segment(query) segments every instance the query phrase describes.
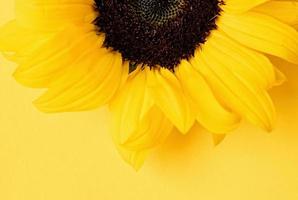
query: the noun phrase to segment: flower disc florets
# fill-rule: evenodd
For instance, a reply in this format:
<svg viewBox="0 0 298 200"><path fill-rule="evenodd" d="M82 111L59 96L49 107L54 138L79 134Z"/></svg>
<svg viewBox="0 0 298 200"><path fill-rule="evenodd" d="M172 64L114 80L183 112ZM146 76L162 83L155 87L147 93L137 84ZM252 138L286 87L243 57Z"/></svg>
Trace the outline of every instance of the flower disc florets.
<svg viewBox="0 0 298 200"><path fill-rule="evenodd" d="M152 67L160 66L173 70L179 64L182 59L189 59L194 53L195 49L204 43L211 30L216 29L216 20L220 13L220 5L223 2L219 0L95 0L96 9L98 10L98 16L95 22L99 32L105 34L105 46L121 53L124 59L136 64L143 64Z"/></svg>

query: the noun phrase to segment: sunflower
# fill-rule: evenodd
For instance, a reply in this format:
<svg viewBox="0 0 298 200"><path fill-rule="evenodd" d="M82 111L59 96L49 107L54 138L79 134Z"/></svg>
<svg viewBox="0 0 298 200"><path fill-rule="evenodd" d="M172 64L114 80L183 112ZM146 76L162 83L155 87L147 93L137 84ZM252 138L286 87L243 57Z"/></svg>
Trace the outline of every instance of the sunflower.
<svg viewBox="0 0 298 200"><path fill-rule="evenodd" d="M274 106L267 92L271 87L281 84L285 79L284 75L272 64L267 55L279 57L289 62L298 64L298 34L296 29L298 24L298 2L293 0L135 0L16 0L16 18L0 28L0 51L9 59L18 64L14 76L19 83L30 87L47 89L45 93L34 102L38 109L46 113L80 111L94 109L107 104L112 117L111 135L123 159L137 169L141 167L148 153L157 146L164 142L174 129L185 135L196 122L213 134L215 141L220 141L225 135L239 126L240 121L244 119L268 131L272 130L276 117Z"/></svg>

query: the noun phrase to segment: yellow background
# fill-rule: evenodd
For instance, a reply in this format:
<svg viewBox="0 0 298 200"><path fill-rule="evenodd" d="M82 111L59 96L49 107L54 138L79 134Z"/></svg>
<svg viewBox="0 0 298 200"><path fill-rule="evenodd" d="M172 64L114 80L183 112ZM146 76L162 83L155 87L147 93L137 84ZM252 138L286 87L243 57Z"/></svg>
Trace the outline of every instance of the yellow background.
<svg viewBox="0 0 298 200"><path fill-rule="evenodd" d="M115 150L107 130L108 123L107 114L105 109L79 113L49 115L38 112L31 104L32 100L39 95L41 91L26 88L16 83L11 75L15 66L0 57L0 200L7 200L151 200L227 200L298 200L298 67L275 59L275 63L281 65L281 69L288 77L289 81L281 87L274 89L271 93L276 104L279 115L277 126L274 132L269 134L244 123L239 130L229 135L218 147L214 148L209 135L196 126L188 136L172 135L165 145L156 150L139 172L135 172L132 168L125 164ZM12 17L13 4L7 1L0 0L0 21L3 22Z"/></svg>

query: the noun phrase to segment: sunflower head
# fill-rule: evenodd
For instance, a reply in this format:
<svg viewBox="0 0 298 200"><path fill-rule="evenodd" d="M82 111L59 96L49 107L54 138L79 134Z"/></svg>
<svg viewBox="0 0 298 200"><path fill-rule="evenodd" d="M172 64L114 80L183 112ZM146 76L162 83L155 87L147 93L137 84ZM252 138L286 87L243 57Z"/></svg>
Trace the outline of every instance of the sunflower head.
<svg viewBox="0 0 298 200"><path fill-rule="evenodd" d="M0 28L0 51L9 59L17 63L18 67L14 75L17 81L27 86L47 89L45 93L34 102L41 111L50 113L88 110L108 105L112 118L111 123L111 135L122 157L135 168L141 167L146 157L152 149L163 143L174 130L186 135L194 124L198 124L212 133L215 143L220 142L226 134L238 127L241 120L244 119L268 131L272 130L275 120L275 109L267 90L283 82L285 77L271 62L266 55L273 55L298 65L298 35L297 31L298 17L298 2L290 0L145 0L16 0L16 18Z"/></svg>

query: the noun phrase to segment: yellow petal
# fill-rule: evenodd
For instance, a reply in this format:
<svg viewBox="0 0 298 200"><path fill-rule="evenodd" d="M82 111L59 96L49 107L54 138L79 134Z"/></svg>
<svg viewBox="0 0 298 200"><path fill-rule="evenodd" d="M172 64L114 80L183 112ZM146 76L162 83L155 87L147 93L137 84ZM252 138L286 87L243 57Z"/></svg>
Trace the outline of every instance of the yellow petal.
<svg viewBox="0 0 298 200"><path fill-rule="evenodd" d="M217 51L212 45L208 45L208 41L204 46L202 51L196 53L195 59L192 60L192 64L205 78L214 91L217 97L220 98L223 103L234 111L246 118L253 123L269 131L271 130L275 120L275 110L272 102L270 98L265 89L262 89L246 81L244 77L239 76L229 69L229 64L226 60L216 53Z"/></svg>
<svg viewBox="0 0 298 200"><path fill-rule="evenodd" d="M226 135L224 134L212 134L212 136L213 142L216 147L218 145L225 139Z"/></svg>
<svg viewBox="0 0 298 200"><path fill-rule="evenodd" d="M149 91L153 98L156 104L163 112L168 119L177 127L180 132L185 134L190 129L193 124L195 116L190 107L189 103L186 98L182 88L179 82L173 73L166 69L161 68L154 70L148 70L148 87Z"/></svg>
<svg viewBox="0 0 298 200"><path fill-rule="evenodd" d="M148 155L148 150L140 151L134 151L128 150L120 146L117 146L118 151L121 156L122 156L123 160L127 162L130 165L137 171L143 166L145 160Z"/></svg>
<svg viewBox="0 0 298 200"><path fill-rule="evenodd" d="M275 66L275 75L276 79L275 84L274 86L278 86L282 84L286 81L287 81L287 77L277 68Z"/></svg>
<svg viewBox="0 0 298 200"><path fill-rule="evenodd" d="M229 111L221 105L214 95L210 87L199 73L193 69L193 68L187 61L183 61L179 67L177 71L177 75L185 91L187 91L194 103L193 109L195 109L198 122L204 127L208 130L214 133L226 133L236 128L240 120L239 116Z"/></svg>
<svg viewBox="0 0 298 200"><path fill-rule="evenodd" d="M4 25L4 26L0 27L0 51L4 52L8 52L10 53L12 52L16 54L17 53L24 54L24 51L27 51L28 48L32 48L32 46L36 46L36 42L37 43L42 40L45 40L50 37L50 34L44 34L19 26L15 20L13 20Z"/></svg>
<svg viewBox="0 0 298 200"><path fill-rule="evenodd" d="M173 125L156 106L154 106L148 112L144 118L140 119L137 130L132 135L123 145L126 149L128 149L138 151L155 147L160 144L162 144L169 135L170 134L172 129L173 129Z"/></svg>
<svg viewBox="0 0 298 200"><path fill-rule="evenodd" d="M102 54L97 51L94 52L86 58L85 57L76 62L72 69L52 84L50 86L47 92L41 96L38 100L35 101L35 105L41 110L45 112L65 112L85 110L94 109L107 103L114 95L120 85L124 70L121 55L117 53L108 52L104 49L100 51L107 52Z"/></svg>
<svg viewBox="0 0 298 200"><path fill-rule="evenodd" d="M131 74L125 84L110 104L110 109L112 117L112 123L111 130L114 142L119 147L119 151L127 162L136 168L139 168L143 163L149 149L151 149L162 143L168 136L172 130L173 126L165 116L154 104L147 90L147 76L146 71L141 70L139 67Z"/></svg>
<svg viewBox="0 0 298 200"><path fill-rule="evenodd" d="M224 12L237 13L245 12L246 11L252 9L252 8L264 3L271 0L225 0L224 3L225 5L223 6Z"/></svg>
<svg viewBox="0 0 298 200"><path fill-rule="evenodd" d="M21 83L27 86L34 87L49 87L52 81L58 78L68 70L69 68L74 69L74 63L83 58L86 59L91 59L89 55L95 52L101 45L104 39L100 36L97 36L89 26L81 27L71 26L73 27L68 27L68 31L63 31L37 48L29 54L27 54L27 58L23 59L14 75L17 80ZM74 31L77 34L73 34Z"/></svg>
<svg viewBox="0 0 298 200"><path fill-rule="evenodd" d="M113 138L115 143L118 148L119 152L127 163L133 166L137 170L143 165L144 161L150 150L154 148L160 144L164 142L171 132L173 125L169 121L158 108L154 106L150 110L143 119L140 119L137 123L137 127L125 143L121 144L121 134L123 134L122 130L120 129L119 118L115 120L115 116L113 118L112 128L113 130ZM122 114L112 112L112 115L121 115Z"/></svg>
<svg viewBox="0 0 298 200"><path fill-rule="evenodd" d="M222 30L235 40L253 49L279 57L280 57L290 62L298 63L298 32L293 28L269 16L253 12L249 12L239 15L231 15L225 14L219 18L218 25L220 28Z"/></svg>
<svg viewBox="0 0 298 200"><path fill-rule="evenodd" d="M209 46L212 46L214 51L212 51L213 55L225 61L224 63L228 64L228 68L236 75L240 76L244 79L250 84L254 85L263 89L265 88L269 88L273 85L275 85L276 80L275 73L275 69L267 57L257 52L248 49L240 45L227 37L219 31L214 31L211 36L208 43Z"/></svg>
<svg viewBox="0 0 298 200"><path fill-rule="evenodd" d="M80 23L82 24L86 23L86 17L95 12L93 6L93 1L89 0L44 0L16 0L16 18L19 24L23 26L31 28L36 30L49 31L58 31L62 29L69 24L76 24Z"/></svg>
<svg viewBox="0 0 298 200"><path fill-rule="evenodd" d="M289 0L285 1L281 1L273 0L275 1L270 1L253 9L253 11L269 15L279 20L284 23L288 24L292 26L298 27L298 2L296 1L291 1Z"/></svg>
<svg viewBox="0 0 298 200"><path fill-rule="evenodd" d="M114 136L117 140L117 143L122 144L126 142L132 135L137 129L141 116L142 111L143 107L146 89L146 80L147 82L146 72L141 70L139 69L129 76L128 80L118 93L110 104L110 108L112 115L114 125L112 131ZM147 111L151 108L146 108Z"/></svg>

